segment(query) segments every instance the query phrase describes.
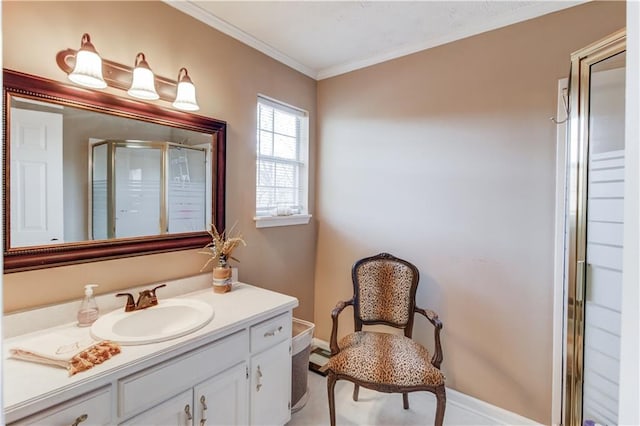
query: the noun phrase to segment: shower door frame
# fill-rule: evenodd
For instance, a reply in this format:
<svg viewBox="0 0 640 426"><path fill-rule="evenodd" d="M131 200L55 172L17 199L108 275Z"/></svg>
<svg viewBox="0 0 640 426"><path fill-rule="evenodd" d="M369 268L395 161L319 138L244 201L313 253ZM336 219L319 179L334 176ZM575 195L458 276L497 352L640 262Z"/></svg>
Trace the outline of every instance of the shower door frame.
<svg viewBox="0 0 640 426"><path fill-rule="evenodd" d="M568 163L567 202L568 260L567 281L565 286L566 300L566 354L565 363L563 409L562 417L564 426L580 426L582 422L583 392L585 311L587 220L587 200L589 137L589 113L591 66L626 50L626 30L622 29L572 54L570 105Z"/></svg>

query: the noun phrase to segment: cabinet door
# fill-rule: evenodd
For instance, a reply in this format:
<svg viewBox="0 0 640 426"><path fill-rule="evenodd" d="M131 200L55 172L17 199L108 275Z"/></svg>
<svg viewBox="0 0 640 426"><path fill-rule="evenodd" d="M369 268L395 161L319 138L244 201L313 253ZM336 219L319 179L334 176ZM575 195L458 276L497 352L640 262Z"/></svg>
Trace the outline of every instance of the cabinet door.
<svg viewBox="0 0 640 426"><path fill-rule="evenodd" d="M194 397L195 425L199 426L222 425L227 426L236 425L243 426L248 423L247 385L248 381L246 363L242 363L225 371L198 385L194 389Z"/></svg>
<svg viewBox="0 0 640 426"><path fill-rule="evenodd" d="M252 357L251 364L251 425L282 425L288 422L290 417L291 369L290 338Z"/></svg>
<svg viewBox="0 0 640 426"><path fill-rule="evenodd" d="M214 376L239 362L245 361L248 351L248 335L246 331L241 331L213 342L193 351L139 372L133 374L118 381L119 413L122 418L128 418L173 397L183 390L192 388L195 384Z"/></svg>
<svg viewBox="0 0 640 426"><path fill-rule="evenodd" d="M182 426L191 426L193 423L193 408L192 404L193 394L192 390L190 389L158 405L151 408L137 416L123 423L123 425L142 425L146 426L151 425Z"/></svg>

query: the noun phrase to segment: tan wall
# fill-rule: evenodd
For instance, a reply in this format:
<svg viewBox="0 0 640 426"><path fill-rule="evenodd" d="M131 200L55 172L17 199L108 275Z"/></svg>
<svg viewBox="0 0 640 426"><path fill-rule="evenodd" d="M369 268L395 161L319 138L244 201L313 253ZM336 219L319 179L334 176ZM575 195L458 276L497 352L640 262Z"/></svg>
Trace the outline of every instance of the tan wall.
<svg viewBox="0 0 640 426"><path fill-rule="evenodd" d="M556 115L557 81L569 73L570 53L624 26L625 3L590 3L319 82L318 89L318 242L315 281L315 318L317 338L330 338L330 312L337 300L351 297L350 267L358 258L386 251L415 263L422 273L418 293L418 306L436 309L443 321L444 369L449 387L546 424L551 420L552 314L556 127L548 118ZM432 328L419 319L414 333L420 341L432 347ZM353 325L349 308L341 318L341 334Z"/></svg>
<svg viewBox="0 0 640 426"><path fill-rule="evenodd" d="M144 52L152 69L159 75L175 79L180 67L186 66L196 86L201 110L197 113L227 121L227 225L236 223L249 245L237 250L241 280L298 297L301 306L293 314L312 321L314 305L313 279L314 275L316 225L313 219L310 225L257 230L253 221L255 205L255 140L256 96L260 93L310 111L311 120L310 158L315 156L315 128L316 82L161 2L2 2L3 67L66 82L66 75L55 65L56 52L68 48L78 49L82 33L89 32L97 50L103 57L120 63L131 64L139 50ZM207 258L192 250L4 275L4 309L9 311L80 298L83 284L89 281L99 283L98 294L131 286L197 274ZM314 207L314 167L311 163L311 212Z"/></svg>

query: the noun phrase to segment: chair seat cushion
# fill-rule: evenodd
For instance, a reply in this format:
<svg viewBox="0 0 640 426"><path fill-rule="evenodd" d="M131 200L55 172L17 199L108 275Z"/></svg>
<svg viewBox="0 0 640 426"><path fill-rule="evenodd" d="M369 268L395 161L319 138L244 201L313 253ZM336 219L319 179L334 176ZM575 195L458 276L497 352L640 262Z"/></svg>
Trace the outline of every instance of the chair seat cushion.
<svg viewBox="0 0 640 426"><path fill-rule="evenodd" d="M345 336L339 343L340 352L330 358L326 368L336 374L349 376L362 382L407 387L432 386L438 386L443 384L445 379L441 371L431 364L428 350L413 340L404 336L378 332L360 331Z"/></svg>

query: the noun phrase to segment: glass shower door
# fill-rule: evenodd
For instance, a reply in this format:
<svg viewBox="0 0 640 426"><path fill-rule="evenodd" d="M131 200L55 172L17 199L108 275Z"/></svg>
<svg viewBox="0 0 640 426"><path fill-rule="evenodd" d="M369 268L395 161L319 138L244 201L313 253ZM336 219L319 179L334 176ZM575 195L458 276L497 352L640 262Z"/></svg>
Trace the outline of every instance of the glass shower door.
<svg viewBox="0 0 640 426"><path fill-rule="evenodd" d="M161 206L162 149L158 147L142 147L116 146L115 151L115 238L143 236L159 234Z"/></svg>
<svg viewBox="0 0 640 426"><path fill-rule="evenodd" d="M183 233L204 231L208 229L212 206L210 192L211 171L207 168L209 151L206 147L190 146L161 141L138 141L104 140L92 144L91 159L91 230L93 239L125 238L172 233Z"/></svg>
<svg viewBox="0 0 640 426"><path fill-rule="evenodd" d="M168 158L168 232L173 233L202 231L207 229L206 217L206 180L207 176L206 159L206 151L201 149L181 147L169 144Z"/></svg>
<svg viewBox="0 0 640 426"><path fill-rule="evenodd" d="M618 398L623 240L624 180L625 153L624 146L626 43L624 30L575 53L572 57L572 81L570 133L569 218L567 308L566 382L564 408L565 425L571 426L618 425Z"/></svg>
<svg viewBox="0 0 640 426"><path fill-rule="evenodd" d="M589 124L589 152L587 202L587 237L584 350L583 413L583 423L606 424L610 425L617 424L619 367L622 271L624 190L624 130L625 108L625 66L626 52L621 52L591 66Z"/></svg>

